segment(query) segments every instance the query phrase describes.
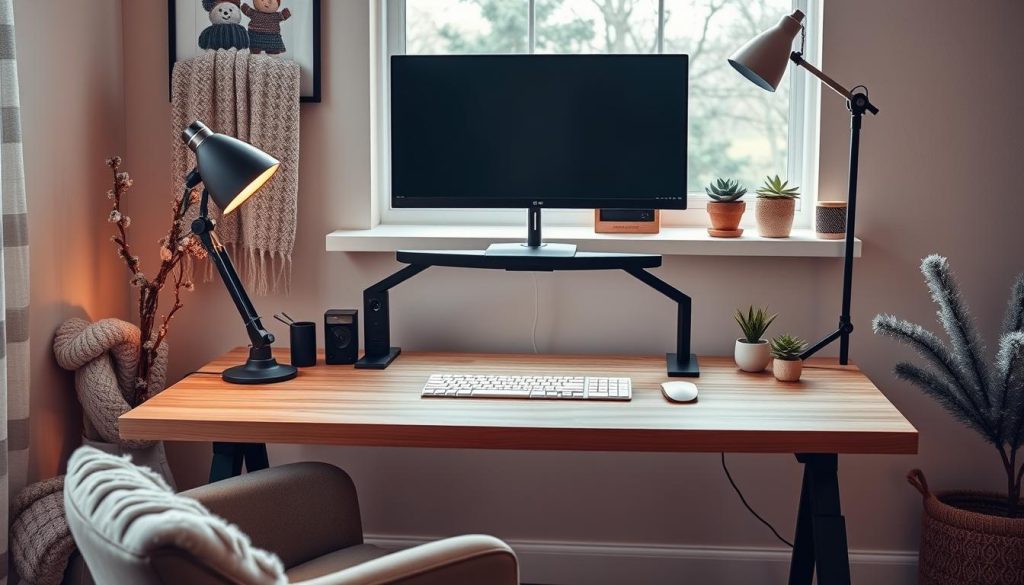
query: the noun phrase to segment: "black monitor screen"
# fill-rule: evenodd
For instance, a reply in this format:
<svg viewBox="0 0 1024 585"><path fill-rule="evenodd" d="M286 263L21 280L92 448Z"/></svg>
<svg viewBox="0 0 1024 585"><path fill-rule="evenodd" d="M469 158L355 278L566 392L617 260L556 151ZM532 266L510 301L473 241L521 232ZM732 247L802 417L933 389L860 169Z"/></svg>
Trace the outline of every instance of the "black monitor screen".
<svg viewBox="0 0 1024 585"><path fill-rule="evenodd" d="M394 207L524 207L594 208L603 207L683 209L686 205L687 55L503 55L499 56L394 56L391 61L391 141L392 203Z"/></svg>

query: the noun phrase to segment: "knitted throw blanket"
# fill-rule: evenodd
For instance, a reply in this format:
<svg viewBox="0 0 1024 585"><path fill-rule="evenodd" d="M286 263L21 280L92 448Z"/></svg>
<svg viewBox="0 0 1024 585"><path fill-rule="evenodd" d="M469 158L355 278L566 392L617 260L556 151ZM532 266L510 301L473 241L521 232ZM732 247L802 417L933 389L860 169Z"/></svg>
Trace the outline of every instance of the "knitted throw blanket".
<svg viewBox="0 0 1024 585"><path fill-rule="evenodd" d="M76 392L89 424L102 440L131 449L141 449L154 445L155 441L131 440L121 439L118 430L118 417L131 409L125 398L124 390L134 386L140 350L140 331L135 325L118 319L105 319L92 323L76 317L64 322L57 330L53 344L55 356L61 367L75 371ZM167 346L165 342L160 348L156 359L152 365L150 391L148 398L162 390L166 384Z"/></svg>
<svg viewBox="0 0 1024 585"><path fill-rule="evenodd" d="M291 259L296 233L298 185L300 69L297 63L276 57L250 54L248 50L215 50L175 64L172 76L172 97L173 193L181 193L185 176L195 165L194 155L180 139L180 132L193 121L201 120L216 132L233 136L250 143L280 160L282 164L278 171L259 192L231 214L218 219L216 233L235 260L241 276L257 295L289 290ZM207 276L213 275L208 265Z"/></svg>

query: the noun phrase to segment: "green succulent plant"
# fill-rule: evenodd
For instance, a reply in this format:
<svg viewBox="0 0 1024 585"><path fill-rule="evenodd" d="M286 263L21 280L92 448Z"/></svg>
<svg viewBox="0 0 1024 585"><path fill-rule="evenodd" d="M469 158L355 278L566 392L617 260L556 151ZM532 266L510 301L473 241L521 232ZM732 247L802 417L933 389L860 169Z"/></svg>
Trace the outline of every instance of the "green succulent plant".
<svg viewBox="0 0 1024 585"><path fill-rule="evenodd" d="M733 202L738 200L747 193L747 189L740 184L738 180L718 178L717 180L710 183L705 189L708 196L716 202Z"/></svg>
<svg viewBox="0 0 1024 585"><path fill-rule="evenodd" d="M800 356L806 348L807 344L804 340L788 334L784 334L773 338L769 343L771 355L775 358L781 360L794 361L800 359Z"/></svg>
<svg viewBox="0 0 1024 585"><path fill-rule="evenodd" d="M782 181L778 175L771 177L767 177L762 187L758 188L756 192L759 198L774 199L795 199L800 197L798 186L788 187L788 181Z"/></svg>
<svg viewBox="0 0 1024 585"><path fill-rule="evenodd" d="M777 316L777 314L769 315L767 307L761 308L757 308L750 306L745 314L738 308L734 317L741 329L746 343L757 343L761 341L765 333Z"/></svg>

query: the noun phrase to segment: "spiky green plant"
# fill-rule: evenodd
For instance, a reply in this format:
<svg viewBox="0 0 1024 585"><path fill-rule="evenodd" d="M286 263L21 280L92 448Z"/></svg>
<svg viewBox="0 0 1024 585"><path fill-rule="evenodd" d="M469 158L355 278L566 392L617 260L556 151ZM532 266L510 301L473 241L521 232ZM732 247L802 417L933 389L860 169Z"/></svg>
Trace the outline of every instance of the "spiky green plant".
<svg viewBox="0 0 1024 585"><path fill-rule="evenodd" d="M745 342L750 343L757 343L761 341L766 331L778 315L774 314L769 316L767 307L761 308L757 308L750 306L746 314L738 308L734 317L743 332Z"/></svg>
<svg viewBox="0 0 1024 585"><path fill-rule="evenodd" d="M872 323L875 333L893 338L914 348L926 363L924 367L901 361L894 367L897 376L917 386L926 394L932 397L955 418L977 432L998 451L1007 479L1006 516L1016 517L1022 514L1019 507L1024 464L1018 465L1018 455L1024 440L1024 275L1019 276L1013 288L994 359L991 363L985 359L985 348L961 295L946 258L933 254L923 260L920 268L937 308L939 320L949 339L948 345L936 335L921 326L887 314L877 315Z"/></svg>
<svg viewBox="0 0 1024 585"><path fill-rule="evenodd" d="M783 334L775 337L769 342L771 355L776 359L790 361L799 360L801 355L808 345L803 339L787 334Z"/></svg>
<svg viewBox="0 0 1024 585"><path fill-rule="evenodd" d="M704 188L708 196L716 202L733 202L738 200L747 193L747 189L740 184L738 180L719 178Z"/></svg>
<svg viewBox="0 0 1024 585"><path fill-rule="evenodd" d="M782 181L778 175L773 177L767 176L764 183L756 192L758 198L773 199L795 199L800 197L798 186L788 187L788 181Z"/></svg>

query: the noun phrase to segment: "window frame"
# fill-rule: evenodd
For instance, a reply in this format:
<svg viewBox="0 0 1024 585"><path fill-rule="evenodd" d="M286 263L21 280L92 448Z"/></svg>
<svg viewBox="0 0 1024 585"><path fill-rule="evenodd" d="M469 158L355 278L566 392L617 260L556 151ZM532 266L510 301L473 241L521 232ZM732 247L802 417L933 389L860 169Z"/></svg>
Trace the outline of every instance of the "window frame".
<svg viewBox="0 0 1024 585"><path fill-rule="evenodd" d="M526 221L523 209L392 208L390 193L390 111L389 64L391 55L404 54L406 43L406 0L378 0L377 9L372 14L373 63L371 76L373 117L371 162L373 211L373 224L448 225L517 225ZM813 220L813 211L818 189L820 85L791 66L786 82L791 84L790 95L788 177L795 177L802 188L794 223L795 227L809 227ZM805 58L814 64L821 61L822 0L792 0L792 8L802 10L806 15ZM686 210L662 210L662 225L676 227L704 226L708 222L704 211L709 198L702 192L689 192ZM581 226L593 224L593 211L588 209L544 209L545 225ZM531 55L535 49L535 0L526 0L528 7L528 44ZM659 16L656 41L659 53L663 52L665 25L665 0L658 0ZM754 226L754 213L744 215L744 226Z"/></svg>

